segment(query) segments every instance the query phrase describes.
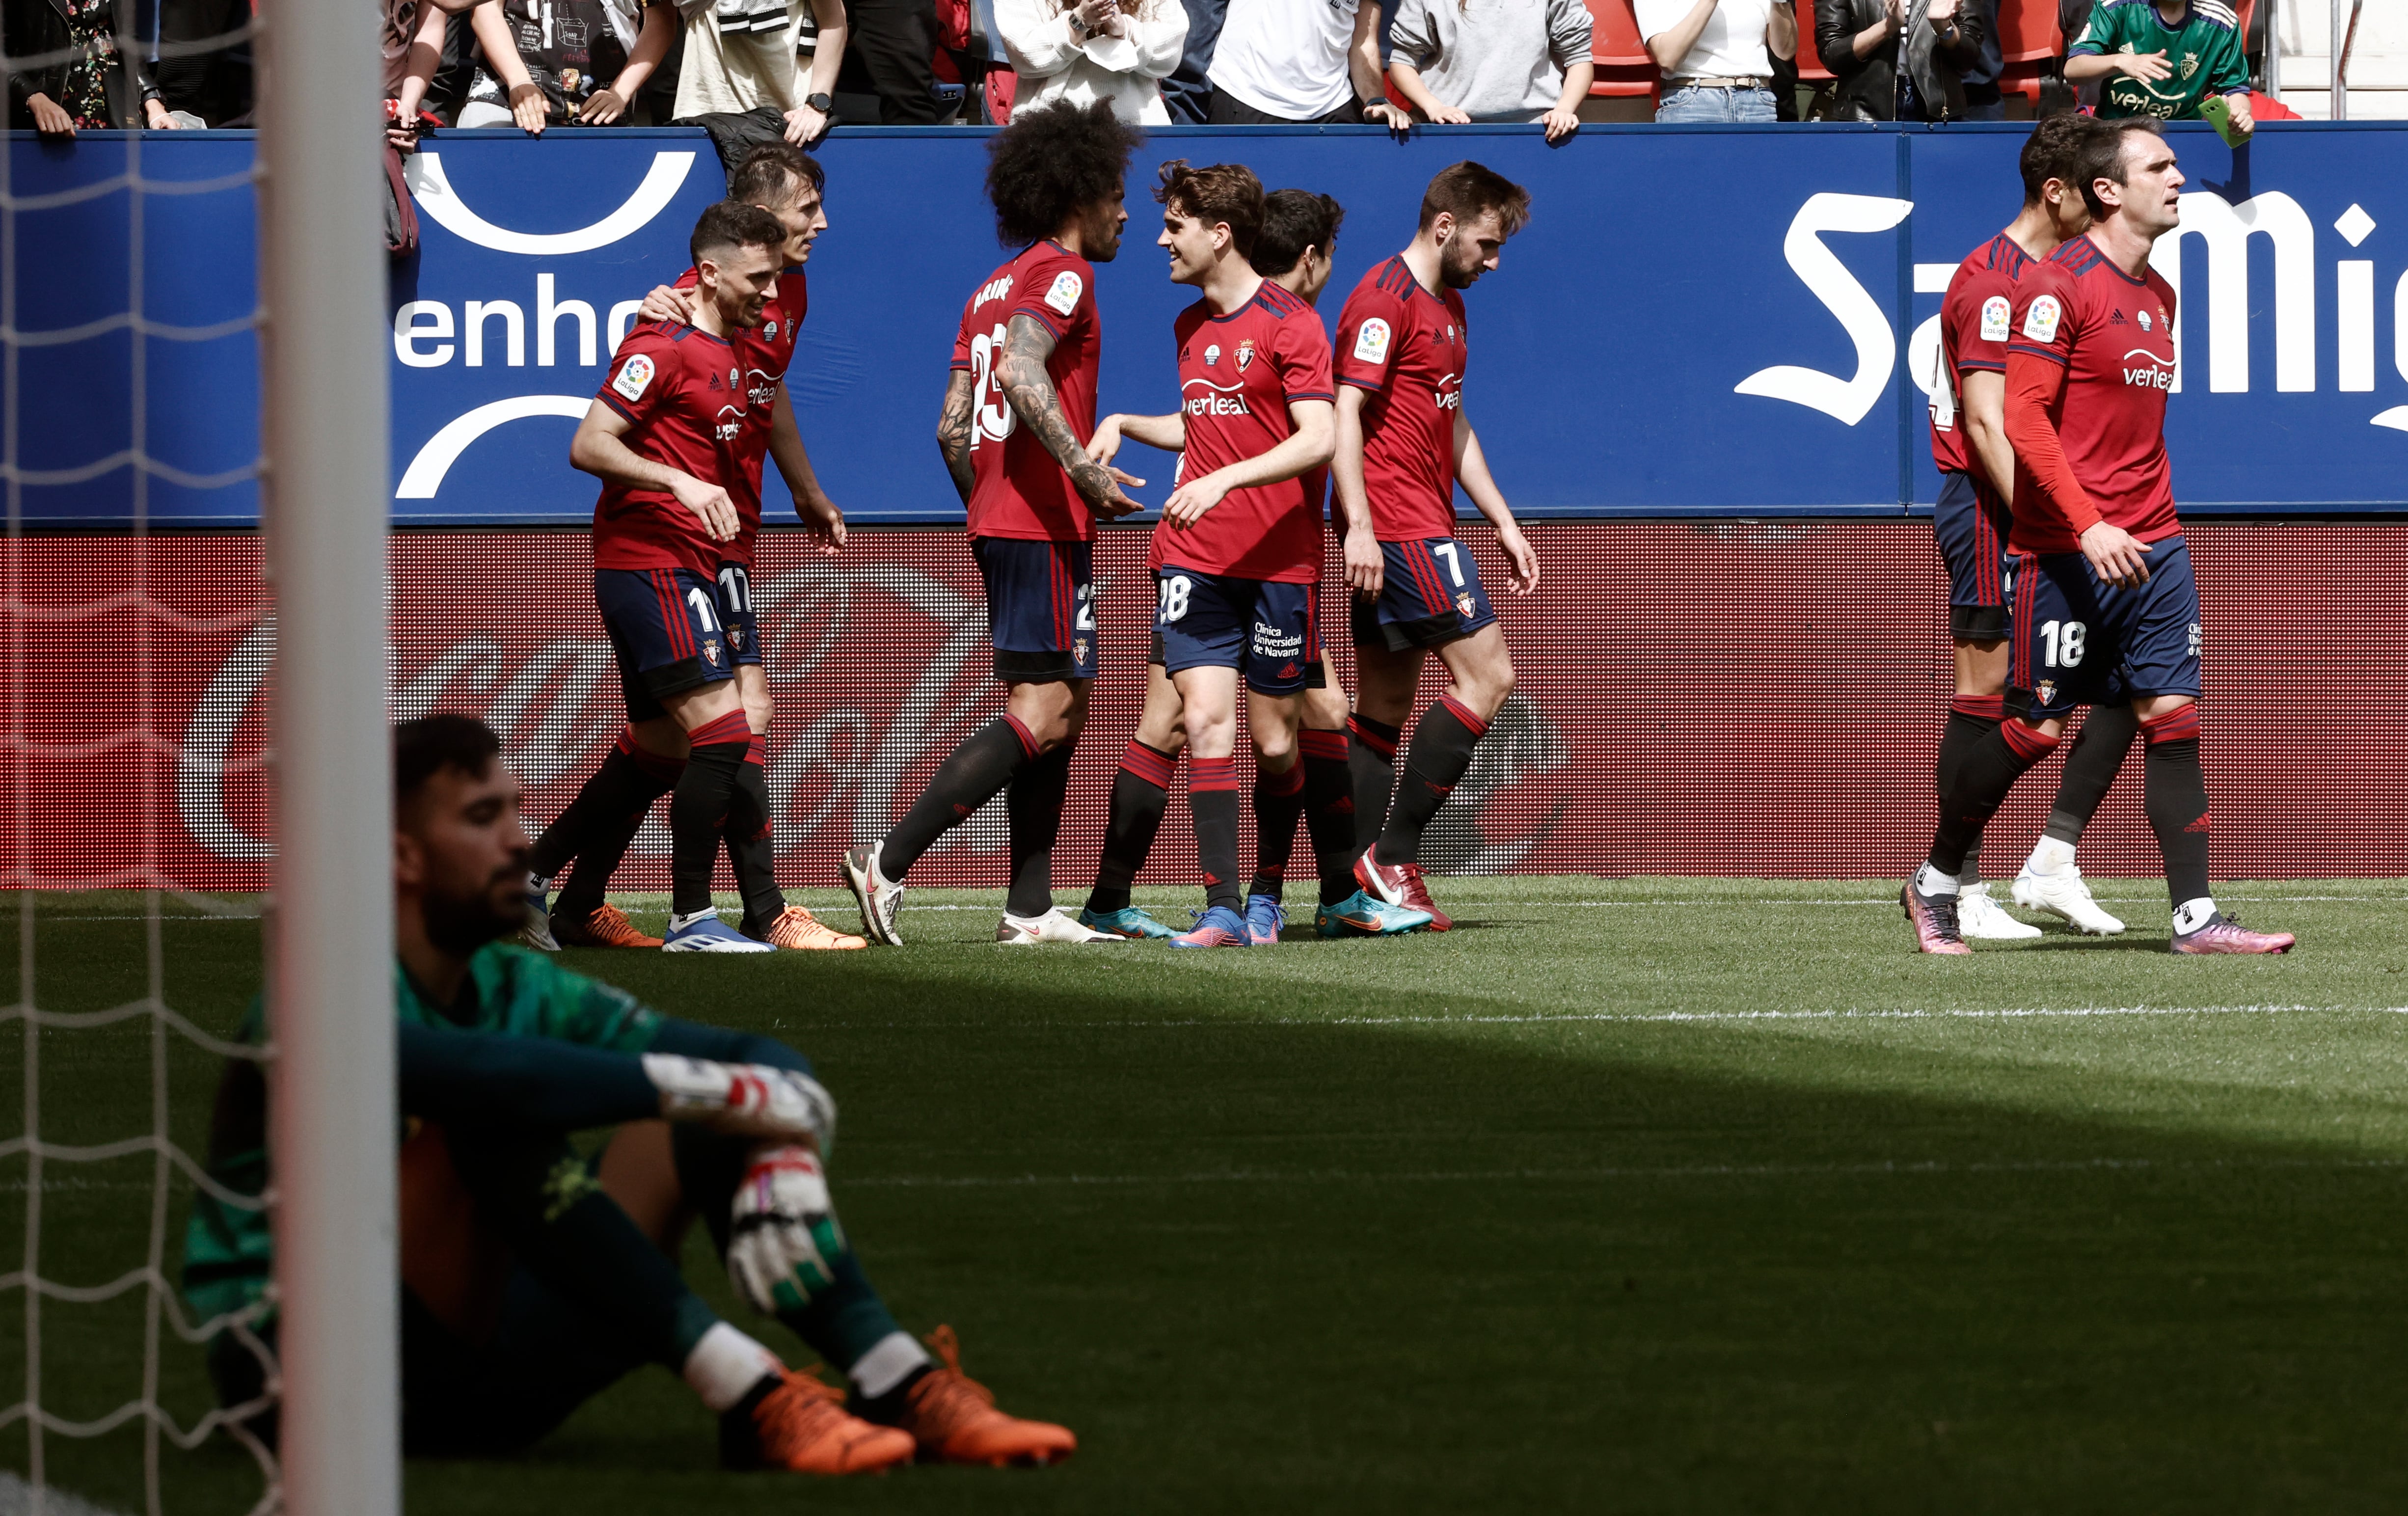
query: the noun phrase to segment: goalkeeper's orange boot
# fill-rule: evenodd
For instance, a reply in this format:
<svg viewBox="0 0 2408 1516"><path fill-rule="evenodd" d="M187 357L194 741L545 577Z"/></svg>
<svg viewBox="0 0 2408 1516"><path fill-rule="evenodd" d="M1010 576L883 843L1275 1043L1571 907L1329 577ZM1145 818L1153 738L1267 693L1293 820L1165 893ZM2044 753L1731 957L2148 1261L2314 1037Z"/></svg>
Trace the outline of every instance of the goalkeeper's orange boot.
<svg viewBox="0 0 2408 1516"><path fill-rule="evenodd" d="M904 1390L905 1405L898 1423L916 1439L921 1461L1006 1466L1041 1466L1068 1459L1077 1449L1076 1436L1064 1426L1012 1417L995 1409L993 1393L960 1371L957 1338L950 1326L939 1326L926 1340L941 1359Z"/></svg>
<svg viewBox="0 0 2408 1516"><path fill-rule="evenodd" d="M843 1409L844 1392L818 1379L815 1372L785 1371L781 1379L722 1416L720 1453L723 1466L738 1469L772 1469L823 1475L877 1472L912 1460L916 1444L909 1432L863 1421Z"/></svg>
<svg viewBox="0 0 2408 1516"><path fill-rule="evenodd" d="M659 949L664 939L640 932L618 908L605 904L580 920L554 915L552 924L554 937L563 947Z"/></svg>
<svg viewBox="0 0 2408 1516"><path fill-rule="evenodd" d="M854 950L867 947L863 937L838 933L821 922L805 908L789 905L764 931L755 932L747 927L747 933L781 949L806 951Z"/></svg>

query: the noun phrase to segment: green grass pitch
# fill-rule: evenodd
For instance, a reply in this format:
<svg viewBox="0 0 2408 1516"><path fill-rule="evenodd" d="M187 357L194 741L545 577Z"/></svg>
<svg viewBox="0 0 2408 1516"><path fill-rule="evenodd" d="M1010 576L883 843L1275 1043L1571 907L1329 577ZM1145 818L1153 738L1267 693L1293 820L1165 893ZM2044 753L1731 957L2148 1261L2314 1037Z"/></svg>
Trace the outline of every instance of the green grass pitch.
<svg viewBox="0 0 2408 1516"><path fill-rule="evenodd" d="M2408 884L2355 880L2230 886L2218 896L2252 923L2300 934L2287 959L2171 959L2161 887L2102 881L2131 935L1983 948L1970 961L1915 957L1890 884L1558 879L1440 881L1460 929L1441 937L1188 954L1152 945L1004 950L990 944L997 895L916 891L904 951L723 959L589 953L573 960L673 1012L770 1030L810 1052L844 1106L833 1176L842 1217L905 1323L959 1329L968 1367L1013 1409L1074 1425L1083 1449L1068 1466L1032 1473L925 1467L840 1484L718 1473L709 1420L666 1373L629 1379L521 1460L409 1465L411 1512L1167 1511L2385 1510L2408 1503L2408 1294L2401 1291L2408 1207ZM150 1130L151 1032L143 1021L40 1037L41 1130L50 1141L100 1143ZM48 1169L40 1262L49 1278L88 1285L144 1264L151 1158ZM128 896L39 900L34 979L47 1009L93 1010L144 993L144 926ZM94 1417L139 1391L139 1294L108 1307L44 1303L43 1399L62 1415ZM228 1028L258 980L256 922L178 918L163 922L167 1000L206 1027ZM141 1441L131 1428L88 1444L50 1441L51 1478L118 1509L141 1508ZM241 1455L222 1445L166 1460L169 1511L238 1511L259 1488ZM214 1061L168 1044L174 1133L200 1146ZM22 1256L27 1165L0 1160L0 1271ZM22 1392L23 1295L0 1294L0 1405ZM194 1351L170 1347L162 1394L185 1422L207 1405ZM0 1026L0 1092L24 1089L22 1023ZM731 1313L730 1294L697 1237L688 1273ZM0 1432L0 1467L24 1468L22 1425ZM21 933L5 931L0 973L17 982ZM1166 912L1189 891L1140 894Z"/></svg>

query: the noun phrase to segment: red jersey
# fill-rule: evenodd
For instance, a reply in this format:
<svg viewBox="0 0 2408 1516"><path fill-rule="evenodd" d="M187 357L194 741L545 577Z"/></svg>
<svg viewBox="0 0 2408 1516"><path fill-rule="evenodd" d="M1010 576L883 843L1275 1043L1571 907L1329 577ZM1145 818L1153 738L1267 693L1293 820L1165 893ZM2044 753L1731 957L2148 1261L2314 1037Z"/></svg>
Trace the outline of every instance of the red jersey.
<svg viewBox="0 0 2408 1516"><path fill-rule="evenodd" d="M1422 286L1399 255L1368 272L1347 299L1339 322L1335 376L1339 381L1371 393L1361 412L1365 482L1376 536L1381 541L1405 541L1454 535L1454 435L1468 352L1468 332L1460 293L1450 288L1434 296Z"/></svg>
<svg viewBox="0 0 2408 1516"><path fill-rule="evenodd" d="M1330 352L1326 330L1310 307L1285 289L1267 279L1239 310L1220 316L1202 299L1178 316L1174 327L1184 414L1184 447L1177 477L1190 480L1272 450L1295 433L1289 407L1299 401L1332 401ZM1231 491L1189 529L1164 521L1154 529L1149 562L1253 579L1299 583L1318 582L1322 569L1316 469L1283 482Z"/></svg>
<svg viewBox="0 0 2408 1516"><path fill-rule="evenodd" d="M773 413L771 404L777 385L790 365L809 302L805 271L796 266L780 274L774 293L764 308L762 326L732 334L732 343L744 368L751 424L758 433L757 447L748 447L752 508L743 515L738 537L723 546L723 561L751 565L760 522L759 503ZM675 281L675 289L695 288L698 273L691 267Z"/></svg>
<svg viewBox="0 0 2408 1516"><path fill-rule="evenodd" d="M2033 260L2003 231L1967 256L1951 278L1940 312L1941 392L1928 402L1934 461L1941 471L1985 475L1968 449L1961 424L1963 374L1975 371L2004 373L2016 279Z"/></svg>
<svg viewBox="0 0 2408 1516"><path fill-rule="evenodd" d="M2084 235L2026 268L2017 285L2011 354L2066 365L2066 385L2051 415L2073 477L2105 520L2146 543L2179 534L2163 428L2166 399L2176 371L2172 324L2176 293L2154 268L2138 279L2122 272ZM2071 553L2081 548L2068 517L2019 458L2010 548L2017 552Z"/></svg>
<svg viewBox="0 0 2408 1516"><path fill-rule="evenodd" d="M1011 317L1025 315L1043 325L1056 339L1046 366L1072 434L1082 443L1093 435L1101 328L1093 291L1093 267L1049 238L1032 245L990 276L966 304L951 367L974 376L970 445L975 485L968 505L968 530L972 536L1063 541L1093 540L1096 529L1093 512L1040 439L1019 422L997 376Z"/></svg>
<svg viewBox="0 0 2408 1516"><path fill-rule="evenodd" d="M646 322L632 330L613 356L609 376L597 397L633 425L623 440L638 455L724 488L744 519L758 522L759 452L749 439L767 435L752 426L739 356L729 342L681 322ZM597 568L682 567L714 579L727 546L710 538L699 517L667 492L605 484L593 521L595 563Z"/></svg>

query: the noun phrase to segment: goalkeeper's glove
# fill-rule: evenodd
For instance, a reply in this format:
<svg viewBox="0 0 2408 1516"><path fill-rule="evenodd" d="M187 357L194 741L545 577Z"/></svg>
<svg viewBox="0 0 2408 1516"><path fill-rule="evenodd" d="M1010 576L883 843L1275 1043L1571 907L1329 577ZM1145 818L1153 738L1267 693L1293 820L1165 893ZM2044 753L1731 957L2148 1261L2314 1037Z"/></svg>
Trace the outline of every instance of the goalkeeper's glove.
<svg viewBox="0 0 2408 1516"><path fill-rule="evenodd" d="M834 1281L834 1265L847 1246L833 1212L820 1158L804 1147L766 1144L755 1151L734 1198L726 1260L731 1281L742 1299L765 1313L799 1309Z"/></svg>
<svg viewBox="0 0 2408 1516"><path fill-rule="evenodd" d="M826 1090L808 1075L762 1065L733 1064L649 1052L641 1058L644 1072L660 1094L662 1115L668 1120L695 1123L725 1134L794 1142L811 1141L824 1155L832 1150L837 1115L836 1104Z"/></svg>

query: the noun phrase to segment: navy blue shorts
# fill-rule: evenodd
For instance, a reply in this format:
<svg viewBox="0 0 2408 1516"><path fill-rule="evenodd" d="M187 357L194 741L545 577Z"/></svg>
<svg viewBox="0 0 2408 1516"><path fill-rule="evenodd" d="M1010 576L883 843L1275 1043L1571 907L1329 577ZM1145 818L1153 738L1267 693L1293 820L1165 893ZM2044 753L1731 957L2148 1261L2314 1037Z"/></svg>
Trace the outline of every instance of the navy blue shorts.
<svg viewBox="0 0 2408 1516"><path fill-rule="evenodd" d="M2010 519L2008 508L1987 486L1965 472L1943 472L1933 520L1936 539L1950 579L1950 625L1952 637L1969 641L1999 641L2008 635L2012 568L2006 546Z"/></svg>
<svg viewBox="0 0 2408 1516"><path fill-rule="evenodd" d="M1352 600L1352 636L1355 646L1383 646L1392 652L1440 646L1470 635L1493 623L1496 619L1469 547L1451 536L1381 543L1384 563L1383 589L1376 600Z"/></svg>
<svg viewBox="0 0 2408 1516"><path fill-rule="evenodd" d="M972 546L984 583L996 678L1010 683L1044 683L1094 679L1097 667L1097 642L1091 572L1090 543L973 536Z"/></svg>
<svg viewBox="0 0 2408 1516"><path fill-rule="evenodd" d="M735 657L720 621L718 586L696 573L683 568L595 569L595 599L617 662L629 722L651 720L666 714L663 698L733 677Z"/></svg>
<svg viewBox="0 0 2408 1516"><path fill-rule="evenodd" d="M2146 558L2149 581L2132 590L2103 585L2083 554L2021 555L2015 561L2009 713L2033 720L2063 718L2075 707L2121 704L2160 694L2200 694L2200 608L2186 540L2178 536L2152 544Z"/></svg>
<svg viewBox="0 0 2408 1516"><path fill-rule="evenodd" d="M1170 674L1196 667L1226 667L1242 670L1247 687L1265 695L1291 695L1308 688L1321 653L1316 620L1318 585L1222 577L1168 564L1156 572L1157 608L1154 620L1155 659Z"/></svg>
<svg viewBox="0 0 2408 1516"><path fill-rule="evenodd" d="M749 565L724 562L720 565L717 577L719 615L735 665L759 666L763 662L759 642L758 626L752 605Z"/></svg>

